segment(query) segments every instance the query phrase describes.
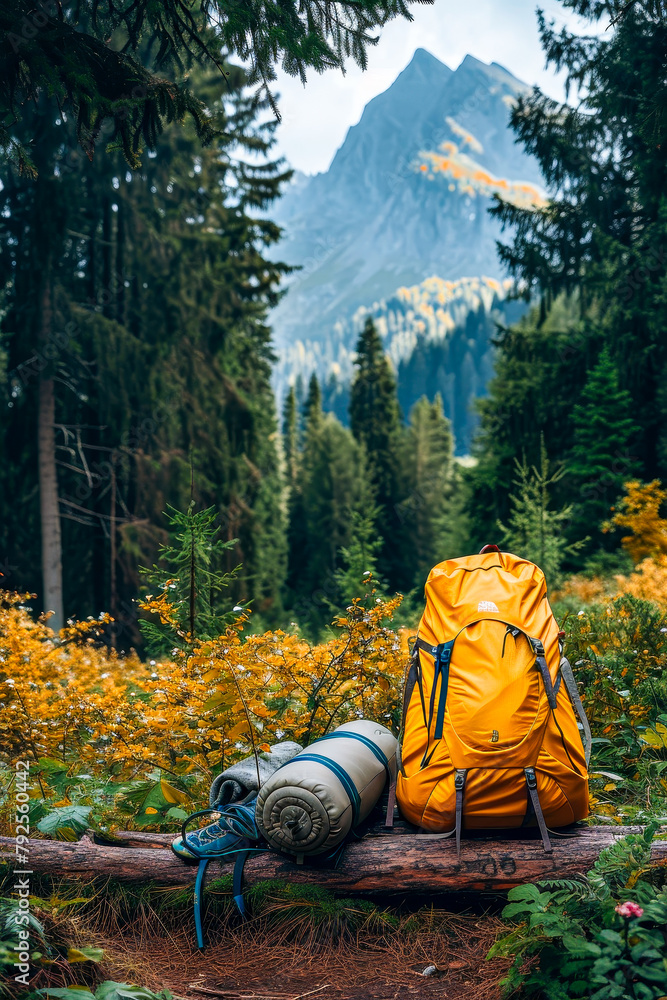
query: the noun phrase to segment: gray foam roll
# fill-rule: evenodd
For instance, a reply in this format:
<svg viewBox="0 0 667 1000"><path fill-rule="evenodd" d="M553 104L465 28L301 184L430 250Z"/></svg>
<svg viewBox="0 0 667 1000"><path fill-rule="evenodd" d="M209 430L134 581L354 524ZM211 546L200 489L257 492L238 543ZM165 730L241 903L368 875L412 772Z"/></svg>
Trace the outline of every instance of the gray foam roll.
<svg viewBox="0 0 667 1000"><path fill-rule="evenodd" d="M363 820L378 801L384 787L388 769L393 779L396 771L397 740L385 726L366 720L357 720L338 727L335 737L315 741L272 774L260 788L256 806L256 819L261 832L273 847L294 855L319 854L331 850L345 838L355 822ZM357 811L346 786L348 780L356 793ZM361 740L359 736L372 743L378 753ZM330 763L307 759L315 755ZM382 755L387 761L387 767L383 764Z"/></svg>

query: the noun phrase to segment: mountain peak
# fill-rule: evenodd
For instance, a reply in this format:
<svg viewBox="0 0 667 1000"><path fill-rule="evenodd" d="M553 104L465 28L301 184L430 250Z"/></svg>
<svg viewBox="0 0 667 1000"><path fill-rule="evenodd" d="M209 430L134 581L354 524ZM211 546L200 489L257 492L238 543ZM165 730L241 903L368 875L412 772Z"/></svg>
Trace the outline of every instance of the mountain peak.
<svg viewBox="0 0 667 1000"><path fill-rule="evenodd" d="M495 61L487 64L468 53L454 72L454 78L465 78L471 73L483 75L491 85L498 84L506 86L515 91L523 91L529 89L526 84L519 80L507 69Z"/></svg>
<svg viewBox="0 0 667 1000"><path fill-rule="evenodd" d="M420 47L416 49L408 66L415 66L421 68L425 68L442 70L443 67L449 69L444 63L423 47Z"/></svg>
<svg viewBox="0 0 667 1000"><path fill-rule="evenodd" d="M522 85L501 68L468 56L455 72L425 49L419 47L390 87L367 103L359 122L350 128L328 171L289 191L272 212L286 234L274 258L301 266L272 315L278 359L274 380L279 397L298 372L307 379L315 369L326 384L333 371L342 385L349 380L358 328L365 315L375 315L396 364L401 363L418 395L440 391L463 449L471 428L470 399L484 389L493 354L488 339L493 324L476 327L479 309L467 292L460 298L449 293L460 281L471 292L479 286L490 311L504 271L495 253L501 225L486 212L493 192L511 193L540 183L539 165L517 143L508 125L509 101ZM436 345L422 350L420 343Z"/></svg>
<svg viewBox="0 0 667 1000"><path fill-rule="evenodd" d="M417 48L409 63L386 90L372 98L365 107L359 123L350 128L344 142L335 155L329 172L331 176L345 173L354 185L364 184L371 189L371 196L375 197L386 186L388 177L387 162L398 162L406 146L418 148L420 144L419 123L429 109L434 110L441 105L443 92L454 75L449 67L423 48ZM378 157L378 150L383 150L383 155Z"/></svg>
<svg viewBox="0 0 667 1000"><path fill-rule="evenodd" d="M487 64L479 60L475 57L468 53L457 68L457 72L463 69L476 69L480 68L486 70L489 68Z"/></svg>
<svg viewBox="0 0 667 1000"><path fill-rule="evenodd" d="M393 84L383 93L395 96L396 92L407 87L412 88L421 84L429 86L441 86L453 75L453 71L444 63L427 50L423 48L417 48L408 64L397 77Z"/></svg>

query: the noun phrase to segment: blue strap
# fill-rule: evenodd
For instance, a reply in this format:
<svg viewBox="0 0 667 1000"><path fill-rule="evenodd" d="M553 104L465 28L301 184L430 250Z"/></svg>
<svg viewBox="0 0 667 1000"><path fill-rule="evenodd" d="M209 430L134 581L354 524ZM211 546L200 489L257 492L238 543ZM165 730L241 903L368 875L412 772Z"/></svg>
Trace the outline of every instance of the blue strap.
<svg viewBox="0 0 667 1000"><path fill-rule="evenodd" d="M249 855L255 853L264 853L268 848L251 846L253 841L257 842L259 835L252 808L238 804L232 804L225 810L212 809L202 810L189 816L182 825L182 840L189 851L199 859L194 888L194 914L197 945L201 951L205 946L202 917L203 889L204 879L208 864L212 858L229 859L236 854L233 881L233 890L234 900L241 915L245 918L245 908L242 893L243 869ZM213 812L219 812L221 820L238 839L233 847L207 854L197 848L192 841L187 839L186 828L193 819Z"/></svg>
<svg viewBox="0 0 667 1000"><path fill-rule="evenodd" d="M242 890L243 875L245 863L250 855L269 852L270 848L266 847L259 848L251 847L248 841L244 841L242 846L229 850L224 856L230 859L232 855L236 855L233 877L233 895L234 901L242 917L246 916ZM205 946L202 922L203 881L208 864L213 858L204 856L199 861L194 890L194 911L196 935L198 948L202 951Z"/></svg>
<svg viewBox="0 0 667 1000"><path fill-rule="evenodd" d="M343 786L347 794L353 810L353 814L352 827L358 825L361 805L361 801L355 785L350 777L344 769L335 761L317 754L302 753L291 759L290 763L305 761L318 763L326 767L334 773Z"/></svg>
<svg viewBox="0 0 667 1000"><path fill-rule="evenodd" d="M315 743L335 738L339 738L354 739L364 744L374 755L389 773L389 762L386 756L380 747L367 737L359 733L347 731L337 731L320 737Z"/></svg>
<svg viewBox="0 0 667 1000"><path fill-rule="evenodd" d="M436 660L436 667L434 677L434 691L437 680L438 673L441 678L441 685L440 692L434 737L435 740L441 740L443 733L444 719L448 689L449 672L451 657L455 639L453 639L445 643L439 645Z"/></svg>
<svg viewBox="0 0 667 1000"><path fill-rule="evenodd" d="M204 950L204 941L202 921L202 889L204 877L210 858L204 857L199 861L194 890L194 912L197 946L199 950Z"/></svg>
<svg viewBox="0 0 667 1000"><path fill-rule="evenodd" d="M452 639L436 646L430 646L421 640L417 640L418 646L434 658L434 672L430 698L428 721L425 719L427 734L427 743L420 765L420 769L426 766L429 760L430 738L430 733L435 707L436 692L439 678L441 676L440 696L438 705L434 737L436 741L442 739L448 686L450 661L453 646L459 633Z"/></svg>
<svg viewBox="0 0 667 1000"><path fill-rule="evenodd" d="M233 895L234 901L241 916L245 919L246 913L243 895L243 879L244 867L248 857L251 852L248 850L238 852L234 868L233 879Z"/></svg>

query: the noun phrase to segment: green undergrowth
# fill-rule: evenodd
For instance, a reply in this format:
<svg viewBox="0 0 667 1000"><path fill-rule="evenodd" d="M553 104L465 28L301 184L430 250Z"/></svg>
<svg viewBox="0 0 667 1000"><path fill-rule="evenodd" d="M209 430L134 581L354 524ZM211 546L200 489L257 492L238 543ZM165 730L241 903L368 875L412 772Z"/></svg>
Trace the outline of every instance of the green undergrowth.
<svg viewBox="0 0 667 1000"><path fill-rule="evenodd" d="M165 887L149 882L140 882L130 885L106 878L82 882L35 874L31 880L31 907L33 912L75 910L78 918L103 928L110 921L117 925L130 924L135 920L157 918L164 928L182 925L183 920L192 918L193 887ZM247 887L243 893L250 921L272 924L288 920L337 933L355 932L363 926L377 932L394 930L408 919L419 922L418 914L407 918L390 908L381 907L369 900L339 897L317 885L298 885L284 880L264 880ZM233 898L231 874L208 880L205 891L205 904L208 920L215 920L218 926L227 922L237 924L240 920ZM0 896L9 896L13 881L12 873L0 878Z"/></svg>
<svg viewBox="0 0 667 1000"><path fill-rule="evenodd" d="M651 860L651 845L656 829L654 824L641 833L623 837L604 850L591 870L579 879L547 880L510 889L503 917L515 926L495 942L488 957L514 959L504 982L505 996L535 997L544 1000L663 1000L667 994L667 860Z"/></svg>

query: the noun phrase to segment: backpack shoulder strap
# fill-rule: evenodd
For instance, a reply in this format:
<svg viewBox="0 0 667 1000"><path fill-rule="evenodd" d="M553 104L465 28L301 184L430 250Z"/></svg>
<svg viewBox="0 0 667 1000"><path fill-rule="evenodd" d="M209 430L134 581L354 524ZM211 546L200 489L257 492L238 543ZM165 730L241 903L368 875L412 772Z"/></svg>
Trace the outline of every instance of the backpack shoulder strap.
<svg viewBox="0 0 667 1000"><path fill-rule="evenodd" d="M560 663L560 673L575 711L580 721L583 731L582 742L584 746L585 757L587 768L590 760L592 745L592 736L590 727L583 704L580 697L576 681L568 658L562 655Z"/></svg>
<svg viewBox="0 0 667 1000"><path fill-rule="evenodd" d="M418 637L414 637L411 641L409 662L406 668L403 685L403 697L401 723L398 738L397 767L398 772L405 778L400 751L401 742L403 737L408 709L415 685L418 685L424 720L425 725L427 720L421 673L421 666L419 658L419 650L422 649L434 655L433 648Z"/></svg>

